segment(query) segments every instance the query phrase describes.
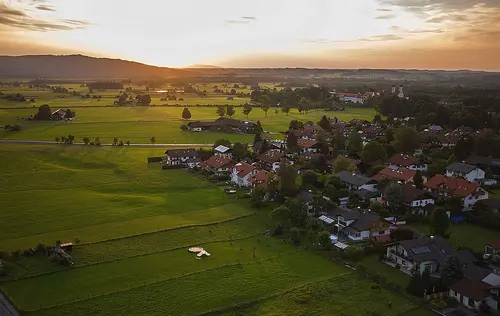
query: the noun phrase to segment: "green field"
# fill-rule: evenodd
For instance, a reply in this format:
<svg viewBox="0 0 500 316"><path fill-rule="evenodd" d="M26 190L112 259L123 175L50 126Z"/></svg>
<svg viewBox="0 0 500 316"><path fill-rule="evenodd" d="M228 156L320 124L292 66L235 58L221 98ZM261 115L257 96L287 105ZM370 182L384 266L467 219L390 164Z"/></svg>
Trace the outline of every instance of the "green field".
<svg viewBox="0 0 500 316"><path fill-rule="evenodd" d="M158 143L212 143L221 138L227 138L233 141L251 142L253 135L231 134L204 132L184 132L180 130L180 126L189 122L181 119L182 107L133 107L129 108L111 107L109 108L81 108L75 109L77 116L73 121L44 122L25 121L21 119L35 113L33 109L0 110L0 124L20 124L23 129L19 132L12 132L0 130L0 139L17 139L46 140L53 141L55 137L72 134L78 142L84 137L99 137L102 142L112 142L113 137L117 137L125 142L129 140L133 143L149 143L149 139L154 136ZM266 131L277 133L287 131L290 120L312 121L317 123L324 114L331 117L336 116L346 121L356 118L371 120L375 113L374 109L347 108L346 111L337 112L312 111L307 114L300 114L295 108L287 115L280 112L276 115L271 108L268 113L268 117L260 108L254 108L247 118L253 121L260 121ZM216 109L212 107L191 107L192 120L212 120L217 118ZM247 119L242 113L241 109L237 108L233 118L240 119ZM275 138L279 135L270 135Z"/></svg>

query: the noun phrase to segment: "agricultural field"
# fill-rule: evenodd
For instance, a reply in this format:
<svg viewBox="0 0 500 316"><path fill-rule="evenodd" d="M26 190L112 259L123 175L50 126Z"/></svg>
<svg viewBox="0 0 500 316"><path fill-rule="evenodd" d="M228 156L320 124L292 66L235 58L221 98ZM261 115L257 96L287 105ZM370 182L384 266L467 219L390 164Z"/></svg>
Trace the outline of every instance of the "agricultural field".
<svg viewBox="0 0 500 316"><path fill-rule="evenodd" d="M193 118L184 121L181 116L183 107L131 107L127 108L119 107L102 108L74 108L77 116L73 121L26 121L22 119L37 112L33 109L0 110L0 124L21 124L22 130L18 132L0 130L0 139L21 139L53 141L55 137L71 134L75 136L76 141L80 141L84 137L99 137L103 143L110 143L115 136L124 142L128 140L134 143L149 143L150 138L154 136L158 143L194 143L201 144L212 143L221 138L226 138L232 141L251 142L253 135L216 133L208 132L182 132L180 126L194 120L213 120L217 118L216 109L212 107L189 107ZM244 120L260 121L264 129L272 133L277 133L286 131L291 120L311 121L316 122L324 115L338 118L348 121L355 118L371 120L375 114L375 109L357 108L347 108L346 111L336 112L312 111L306 114L300 114L295 108L287 115L280 112L275 114L274 109L270 109L267 116L260 108L254 108L247 117L242 112L241 108L236 108L236 113L232 118ZM276 138L280 136L275 134L270 136Z"/></svg>

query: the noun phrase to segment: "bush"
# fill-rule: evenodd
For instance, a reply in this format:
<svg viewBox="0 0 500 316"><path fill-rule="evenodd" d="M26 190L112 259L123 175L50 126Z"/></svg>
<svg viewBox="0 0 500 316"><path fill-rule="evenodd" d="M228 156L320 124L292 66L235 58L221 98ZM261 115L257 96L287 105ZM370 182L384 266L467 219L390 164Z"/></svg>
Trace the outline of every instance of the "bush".
<svg viewBox="0 0 500 316"><path fill-rule="evenodd" d="M180 126L180 129L183 131L187 131L188 130L188 126L185 124L184 124Z"/></svg>
<svg viewBox="0 0 500 316"><path fill-rule="evenodd" d="M46 251L46 245L45 245L42 243L38 243L36 247L36 252L39 253L45 253Z"/></svg>
<svg viewBox="0 0 500 316"><path fill-rule="evenodd" d="M56 262L59 264L64 265L72 265L73 263L72 257L68 254L62 249L56 246L52 245L46 248L49 260Z"/></svg>
<svg viewBox="0 0 500 316"><path fill-rule="evenodd" d="M6 251L0 251L0 259L7 259L9 257L9 253Z"/></svg>
<svg viewBox="0 0 500 316"><path fill-rule="evenodd" d="M446 307L447 307L447 303L444 300L436 298L437 299L433 299L430 303L435 307L439 309Z"/></svg>

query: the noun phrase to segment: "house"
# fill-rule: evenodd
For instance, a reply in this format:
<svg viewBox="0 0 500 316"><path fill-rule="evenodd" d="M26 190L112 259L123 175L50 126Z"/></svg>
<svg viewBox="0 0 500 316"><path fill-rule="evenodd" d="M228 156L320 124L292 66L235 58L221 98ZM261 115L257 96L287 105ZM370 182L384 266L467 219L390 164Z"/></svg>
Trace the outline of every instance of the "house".
<svg viewBox="0 0 500 316"><path fill-rule="evenodd" d="M187 149L182 149L168 150L164 153L167 155L167 164L171 166L178 166L186 168L193 168L201 165L201 161L198 154L194 148L189 148Z"/></svg>
<svg viewBox="0 0 500 316"><path fill-rule="evenodd" d="M358 174L347 171L340 171L337 175L340 179L342 184L346 185L350 191L355 191L363 189L372 192L378 192L378 185L376 181L368 177Z"/></svg>
<svg viewBox="0 0 500 316"><path fill-rule="evenodd" d="M254 153L259 153L264 149L262 148L273 149L277 149L284 150L286 147L286 142L280 143L282 142L276 142L278 141L263 139L265 140L256 141L252 147Z"/></svg>
<svg viewBox="0 0 500 316"><path fill-rule="evenodd" d="M345 128L346 124L346 122L336 117L332 118L330 118L329 121L332 128L332 129L341 128L341 129Z"/></svg>
<svg viewBox="0 0 500 316"><path fill-rule="evenodd" d="M481 169L473 165L470 165L458 162L454 162L445 169L447 177L458 177L463 178L471 182L476 182L477 180L481 180L485 178L485 172Z"/></svg>
<svg viewBox="0 0 500 316"><path fill-rule="evenodd" d="M235 165L233 161L230 157L224 156L212 155L208 160L204 161L199 166L217 175L228 173L230 168Z"/></svg>
<svg viewBox="0 0 500 316"><path fill-rule="evenodd" d="M317 130L309 128L311 129L303 129L291 130L287 132L288 134L291 133L299 140L315 140Z"/></svg>
<svg viewBox="0 0 500 316"><path fill-rule="evenodd" d="M226 118L222 117L213 121L208 121L204 122L198 121L190 122L186 125L190 131L194 131L198 132L205 131L220 131L225 132L248 133L254 133L257 126L255 123L248 121L242 121L234 119Z"/></svg>
<svg viewBox="0 0 500 316"><path fill-rule="evenodd" d="M238 163L232 167L230 169L231 182L236 185L243 187L250 187L253 185L248 180L259 172L255 167L247 163L243 162Z"/></svg>
<svg viewBox="0 0 500 316"><path fill-rule="evenodd" d="M385 130L382 126L373 124L370 126L366 127L361 130L361 135L362 139L367 140L374 140L384 135L385 134Z"/></svg>
<svg viewBox="0 0 500 316"><path fill-rule="evenodd" d="M389 159L389 166L392 167L403 167L409 170L420 171L424 172L427 171L428 166L424 163L419 163L419 159L415 157L403 154L396 154Z"/></svg>
<svg viewBox="0 0 500 316"><path fill-rule="evenodd" d="M342 236L352 241L358 241L369 240L369 239L377 236L390 235L391 223L370 212L345 209L337 208L336 221L335 227L337 228L337 233Z"/></svg>
<svg viewBox="0 0 500 316"><path fill-rule="evenodd" d="M381 196L381 193L377 191L370 191L366 189L359 189L359 190L352 192L358 197L361 202L368 202L368 203L377 201Z"/></svg>
<svg viewBox="0 0 500 316"><path fill-rule="evenodd" d="M411 184L403 184L402 187L402 195L403 203L408 207L412 209L422 209L426 206L430 204L434 205L435 200L429 193L422 190L418 189Z"/></svg>
<svg viewBox="0 0 500 316"><path fill-rule="evenodd" d="M443 131L443 128L439 125L433 125L429 126L429 129L430 131L439 132Z"/></svg>
<svg viewBox="0 0 500 316"><path fill-rule="evenodd" d="M344 102L359 103L363 104L364 103L364 99L362 95L359 93L356 94L352 93L339 93L337 95L340 100L340 101Z"/></svg>
<svg viewBox="0 0 500 316"><path fill-rule="evenodd" d="M312 152L315 153L318 151L318 144L315 140L303 139L299 139L297 142L297 146L300 153Z"/></svg>
<svg viewBox="0 0 500 316"><path fill-rule="evenodd" d="M313 207L312 203L311 203L313 199L313 195L310 191L306 191L302 190L297 194L295 198L300 201L304 203L307 207L309 211L311 211Z"/></svg>
<svg viewBox="0 0 500 316"><path fill-rule="evenodd" d="M379 181L383 179L387 179L404 183L412 182L414 176L416 172L402 167L387 167L379 172L379 173L373 176L372 179L376 181Z"/></svg>
<svg viewBox="0 0 500 316"><path fill-rule="evenodd" d="M215 148L214 149L214 155L224 157L232 158L231 148L230 150L230 148L223 145L220 145Z"/></svg>
<svg viewBox="0 0 500 316"><path fill-rule="evenodd" d="M425 190L431 193L435 196L445 199L456 197L461 199L463 202L464 210L469 209L477 202L479 201L488 199L488 192L481 188L479 184L470 182L461 178L451 178L438 174L425 183Z"/></svg>
<svg viewBox="0 0 500 316"><path fill-rule="evenodd" d="M484 252L485 255L489 255L491 256L500 254L500 242L496 242L485 245Z"/></svg>
<svg viewBox="0 0 500 316"><path fill-rule="evenodd" d="M453 255L453 249L444 239L438 236L432 237L421 237L416 239L400 241L387 247L386 252L386 256L387 260L399 266L400 270L411 275L416 267L420 267L420 273L423 273L427 268L431 274L432 274L438 271L441 265L445 263L449 256Z"/></svg>
<svg viewBox="0 0 500 316"><path fill-rule="evenodd" d="M364 127L370 126L371 124L371 122L367 120L361 119L351 119L353 120L349 121L349 125L352 126L360 125Z"/></svg>
<svg viewBox="0 0 500 316"><path fill-rule="evenodd" d="M61 120L65 119L66 115L66 111L65 111L61 109L57 109L56 111L52 112L51 117L52 120Z"/></svg>
<svg viewBox="0 0 500 316"><path fill-rule="evenodd" d="M484 304L493 310L498 311L500 298L499 294L500 286L500 276L487 269L482 268L474 264L469 264L463 267L463 278L457 282L449 286L449 297L454 298L469 309L478 310L482 304Z"/></svg>
<svg viewBox="0 0 500 316"><path fill-rule="evenodd" d="M261 155L257 157L257 159L261 164L264 169L275 172L275 171L279 169L280 165L280 163L284 157L284 155L280 150L274 149L270 149Z"/></svg>
<svg viewBox="0 0 500 316"><path fill-rule="evenodd" d="M271 175L269 172L262 170L257 173L249 178L248 181L250 183L253 188L260 187L267 188Z"/></svg>
<svg viewBox="0 0 500 316"><path fill-rule="evenodd" d="M461 136L458 135L454 133L447 133L443 135L442 133L436 135L437 140L441 146L441 147L446 148L454 148L456 145Z"/></svg>
<svg viewBox="0 0 500 316"><path fill-rule="evenodd" d="M478 156L471 156L465 160L465 164L473 165L480 168L486 172L486 173L496 175L500 175L500 159Z"/></svg>

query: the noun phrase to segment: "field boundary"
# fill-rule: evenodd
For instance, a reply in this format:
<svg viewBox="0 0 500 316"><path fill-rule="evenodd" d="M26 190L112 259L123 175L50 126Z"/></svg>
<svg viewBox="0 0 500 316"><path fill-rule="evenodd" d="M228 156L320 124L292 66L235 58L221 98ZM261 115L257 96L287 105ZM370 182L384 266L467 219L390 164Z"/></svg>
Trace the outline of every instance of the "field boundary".
<svg viewBox="0 0 500 316"><path fill-rule="evenodd" d="M278 255L272 256L267 257L263 259L255 260L244 263L238 262L221 265L213 268L209 268L191 273L188 273L173 277L166 278L151 282L145 283L141 285L134 286L127 289L117 290L112 292L104 293L79 299L74 299L71 301L64 302L46 306L41 305L39 309L24 309L20 306L17 307L24 312L32 312L56 308L62 306L70 305L75 303L89 300L105 296L117 294L160 283L203 273L214 270L244 265L259 264L263 262L270 261L285 255L286 256L295 253L304 251L300 249L295 249L297 250L282 253L278 253ZM0 287L4 294L12 301L6 290L2 287Z"/></svg>

